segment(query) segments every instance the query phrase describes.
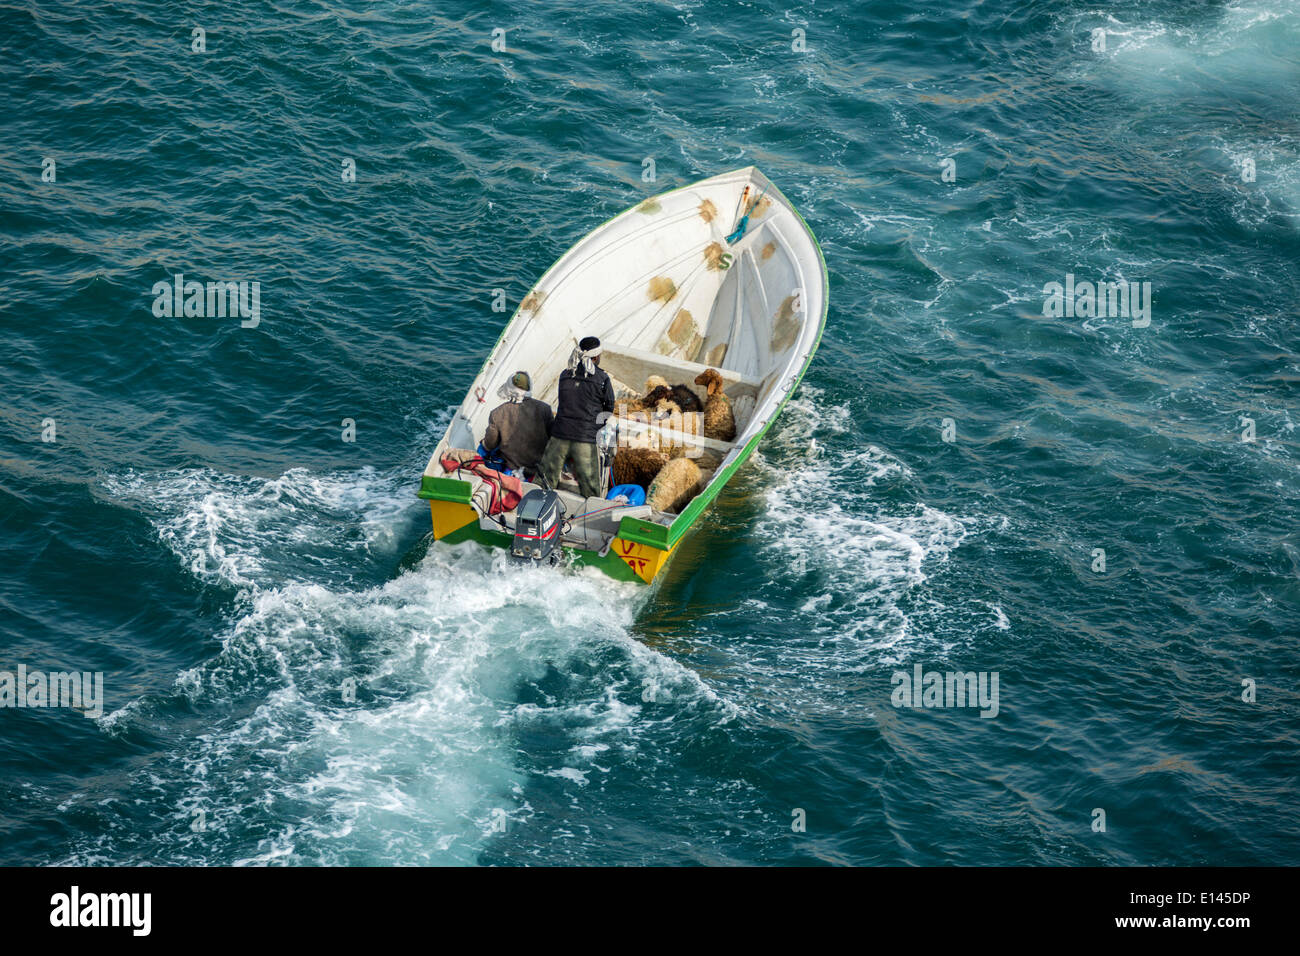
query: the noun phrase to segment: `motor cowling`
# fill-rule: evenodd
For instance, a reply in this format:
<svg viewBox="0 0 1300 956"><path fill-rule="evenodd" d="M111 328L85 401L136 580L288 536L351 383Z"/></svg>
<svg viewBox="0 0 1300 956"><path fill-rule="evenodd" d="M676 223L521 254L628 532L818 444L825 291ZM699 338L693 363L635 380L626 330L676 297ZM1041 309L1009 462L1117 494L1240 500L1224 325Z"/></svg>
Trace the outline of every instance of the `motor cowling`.
<svg viewBox="0 0 1300 956"><path fill-rule="evenodd" d="M544 563L554 564L559 560L561 531L564 515L564 507L555 490L533 489L523 496L515 510L514 536L511 548L512 559L521 562Z"/></svg>

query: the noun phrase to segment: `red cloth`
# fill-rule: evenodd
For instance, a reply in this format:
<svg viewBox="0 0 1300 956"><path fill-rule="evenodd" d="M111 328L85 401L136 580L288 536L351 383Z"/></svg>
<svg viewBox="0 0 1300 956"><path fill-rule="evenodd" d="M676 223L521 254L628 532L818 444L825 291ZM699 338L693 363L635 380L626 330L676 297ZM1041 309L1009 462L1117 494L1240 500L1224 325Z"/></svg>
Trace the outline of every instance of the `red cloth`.
<svg viewBox="0 0 1300 956"><path fill-rule="evenodd" d="M516 507L523 495L522 483L519 478L505 474L490 467L480 458L473 458L464 462L448 457L441 460L442 467L450 474L460 470L467 470L483 480L489 488L488 516L512 510Z"/></svg>

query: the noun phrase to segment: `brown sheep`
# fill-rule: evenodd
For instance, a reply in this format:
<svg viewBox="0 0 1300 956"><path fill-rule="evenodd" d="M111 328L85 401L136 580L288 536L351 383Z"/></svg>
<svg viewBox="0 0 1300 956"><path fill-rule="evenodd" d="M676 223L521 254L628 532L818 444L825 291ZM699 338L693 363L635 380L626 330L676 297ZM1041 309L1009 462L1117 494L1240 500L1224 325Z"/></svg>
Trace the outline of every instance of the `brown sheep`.
<svg viewBox="0 0 1300 956"><path fill-rule="evenodd" d="M703 412L681 413L675 404L666 401L660 403L655 412L653 424L658 425L658 431L652 434L652 442L670 458L685 457L698 458L701 450L698 444L688 437L702 435Z"/></svg>
<svg viewBox="0 0 1300 956"><path fill-rule="evenodd" d="M647 404L646 409L651 412L651 421L660 421L671 419L675 416L679 419L683 410L677 405L670 389L657 389L647 397Z"/></svg>
<svg viewBox="0 0 1300 956"><path fill-rule="evenodd" d="M665 400L670 402L683 412L703 412L703 404L693 390L682 384L669 386L666 380L656 375L652 375L647 379L645 394L638 398L622 400L618 403L620 412L624 414L630 412L651 409Z"/></svg>
<svg viewBox="0 0 1300 956"><path fill-rule="evenodd" d="M669 453L669 458L686 457L692 458L700 469L702 474L707 473L711 476L721 464L722 456L714 452L686 446L678 446Z"/></svg>
<svg viewBox="0 0 1300 956"><path fill-rule="evenodd" d="M678 514L698 492L701 476L698 466L689 458L682 457L669 460L658 473L648 490L646 503L655 511Z"/></svg>
<svg viewBox="0 0 1300 956"><path fill-rule="evenodd" d="M645 410L654 406L657 401L667 393L669 388L666 381L660 376L652 375L647 379L645 387L645 394L637 398L620 401L618 405L619 414L625 414L629 412Z"/></svg>
<svg viewBox="0 0 1300 956"><path fill-rule="evenodd" d="M717 370L710 368L695 378L695 384L707 386L708 396L704 409L703 433L706 438L727 442L734 441L736 434L736 424L730 401L723 391L723 381Z"/></svg>
<svg viewBox="0 0 1300 956"><path fill-rule="evenodd" d="M658 386L646 394L640 401L639 410L652 411L657 413L654 417L662 417L665 413L670 413L675 406L672 390L667 386Z"/></svg>
<svg viewBox="0 0 1300 956"><path fill-rule="evenodd" d="M651 448L625 447L617 450L613 463L613 485L634 484L648 489L659 472L668 461L667 455Z"/></svg>

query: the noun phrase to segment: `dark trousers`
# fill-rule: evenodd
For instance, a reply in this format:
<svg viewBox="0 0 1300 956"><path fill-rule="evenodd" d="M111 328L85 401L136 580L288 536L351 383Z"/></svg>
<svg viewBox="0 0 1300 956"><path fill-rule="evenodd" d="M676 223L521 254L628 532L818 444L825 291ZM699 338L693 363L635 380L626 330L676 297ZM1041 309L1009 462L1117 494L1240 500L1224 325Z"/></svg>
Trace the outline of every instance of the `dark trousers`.
<svg viewBox="0 0 1300 956"><path fill-rule="evenodd" d="M598 450L595 443L574 441L552 437L547 445L541 461L540 470L550 488L557 488L565 458L572 457L574 464L574 473L583 497L600 497L600 467Z"/></svg>

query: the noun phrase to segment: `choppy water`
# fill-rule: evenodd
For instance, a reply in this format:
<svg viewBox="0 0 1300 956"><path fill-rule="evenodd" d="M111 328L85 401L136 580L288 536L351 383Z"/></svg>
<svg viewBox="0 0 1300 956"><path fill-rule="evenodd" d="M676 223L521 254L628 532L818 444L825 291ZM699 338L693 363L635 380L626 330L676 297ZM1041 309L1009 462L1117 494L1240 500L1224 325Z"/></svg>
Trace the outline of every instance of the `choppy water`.
<svg viewBox="0 0 1300 956"><path fill-rule="evenodd" d="M1298 863L1299 456L1295 427L1300 241L1300 8L1286 0L1119 3L548 3L30 3L0 2L0 322L0 666L104 671L108 711L96 721L65 710L0 710L0 863ZM831 309L821 351L779 425L683 546L654 592L578 574L508 573L492 554L424 545L428 511L413 495L426 455L508 316L490 309L495 287L515 305L549 263L588 230L644 196L752 162L774 179L817 231L831 272ZM245 330L237 319L155 318L150 288L173 275L261 282L261 324ZM1000 714L893 708L891 674L919 663L927 669L999 672ZM1043 285L1066 277L1152 282L1152 321L1042 317ZM193 27L206 29L207 54L190 53Z"/></svg>

